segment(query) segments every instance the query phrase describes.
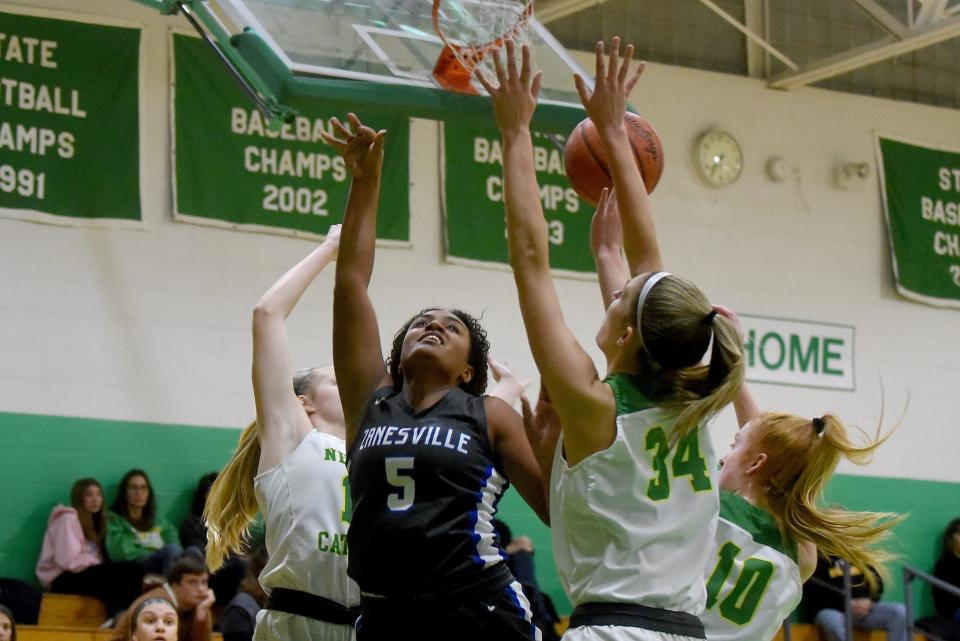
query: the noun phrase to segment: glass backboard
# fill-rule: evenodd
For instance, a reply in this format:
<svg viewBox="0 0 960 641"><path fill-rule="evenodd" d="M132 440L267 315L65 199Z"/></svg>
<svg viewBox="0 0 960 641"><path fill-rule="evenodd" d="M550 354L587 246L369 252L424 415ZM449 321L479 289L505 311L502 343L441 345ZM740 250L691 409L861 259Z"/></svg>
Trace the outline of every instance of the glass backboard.
<svg viewBox="0 0 960 641"><path fill-rule="evenodd" d="M257 32L296 76L317 76L366 80L383 83L437 88L431 72L444 45L432 27L432 0L214 0L217 11L238 33L248 27ZM576 107L581 106L572 79L574 71L582 72L561 44L534 18L530 21L529 34L535 66L543 72L541 102ZM489 5L497 0L461 0L465 4L481 1Z"/></svg>

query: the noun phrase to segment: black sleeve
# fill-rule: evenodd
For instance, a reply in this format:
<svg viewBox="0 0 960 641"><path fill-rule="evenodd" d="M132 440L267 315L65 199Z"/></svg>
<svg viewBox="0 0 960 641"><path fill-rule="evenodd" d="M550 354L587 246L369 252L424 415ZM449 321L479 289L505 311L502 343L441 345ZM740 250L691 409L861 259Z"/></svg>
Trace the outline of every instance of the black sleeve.
<svg viewBox="0 0 960 641"><path fill-rule="evenodd" d="M802 602L808 614L812 617L821 610L830 609L843 610L843 596L833 590L817 581L823 581L833 586L842 588L842 577L839 584L829 574L831 563L822 557L818 557L818 563L814 576L804 584Z"/></svg>
<svg viewBox="0 0 960 641"><path fill-rule="evenodd" d="M179 534L182 547L186 548L190 546L195 546L205 552L207 541L207 535L206 528L201 518L194 515L188 515L183 522L180 528Z"/></svg>
<svg viewBox="0 0 960 641"><path fill-rule="evenodd" d="M255 626L255 622L242 607L228 607L224 612L223 616L220 623L220 628L224 641L252 641Z"/></svg>

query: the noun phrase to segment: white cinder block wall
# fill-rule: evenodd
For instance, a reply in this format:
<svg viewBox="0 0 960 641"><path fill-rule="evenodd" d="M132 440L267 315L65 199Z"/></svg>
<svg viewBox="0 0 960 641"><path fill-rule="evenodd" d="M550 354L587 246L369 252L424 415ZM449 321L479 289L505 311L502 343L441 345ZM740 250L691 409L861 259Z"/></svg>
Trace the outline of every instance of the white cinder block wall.
<svg viewBox="0 0 960 641"><path fill-rule="evenodd" d="M874 130L960 150L960 112L817 90L770 91L758 80L650 64L632 102L658 127L666 145L667 169L654 198L659 235L669 269L697 280L711 298L745 313L854 325L857 390L851 393L756 384L754 390L762 405L810 416L833 410L852 423L874 427L884 400L889 425L910 401L899 430L867 471L872 475L960 482L954 453L960 449L960 431L954 410L960 371L960 313L907 302L894 292L873 149ZM172 223L169 151L169 75L167 30L183 18L164 18L130 0L8 0L8 4L123 18L143 25L146 82L141 111L144 232L73 228L0 220L0 411L230 427L244 426L251 418L249 317L256 299L275 278L313 247L306 241ZM432 121L413 122L411 249L381 249L371 289L387 345L394 329L421 306L441 304L483 313L496 355L535 380L509 273L444 265L438 165L438 128ZM332 272L322 275L288 323L297 365L330 362ZM747 164L739 181L722 191L706 187L696 176L691 159L694 137L714 125L738 137ZM599 362L592 338L602 315L595 282L557 280L567 322ZM839 161L870 162L871 174L864 184L844 192L831 185L831 168ZM783 183L772 183L763 172L768 156L783 156L797 174ZM722 452L735 429L729 410L711 428Z"/></svg>

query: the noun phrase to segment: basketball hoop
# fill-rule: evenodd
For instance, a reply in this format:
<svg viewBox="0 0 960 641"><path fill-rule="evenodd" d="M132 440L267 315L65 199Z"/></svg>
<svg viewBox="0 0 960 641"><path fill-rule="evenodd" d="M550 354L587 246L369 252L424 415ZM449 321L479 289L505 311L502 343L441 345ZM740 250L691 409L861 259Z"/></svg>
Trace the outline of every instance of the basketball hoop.
<svg viewBox="0 0 960 641"><path fill-rule="evenodd" d="M434 0L432 16L435 31L444 43L444 47L433 70L433 77L442 88L454 92L475 95L479 93L472 81L473 71L479 67L490 77L495 77L495 72L490 53L503 47L505 39L513 39L519 46L526 42L528 22L533 12L533 0Z"/></svg>

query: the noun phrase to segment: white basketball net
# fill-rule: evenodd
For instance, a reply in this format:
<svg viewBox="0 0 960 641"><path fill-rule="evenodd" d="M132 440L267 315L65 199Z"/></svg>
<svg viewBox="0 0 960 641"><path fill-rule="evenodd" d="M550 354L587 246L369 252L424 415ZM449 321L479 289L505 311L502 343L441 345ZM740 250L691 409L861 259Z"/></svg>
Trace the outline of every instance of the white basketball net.
<svg viewBox="0 0 960 641"><path fill-rule="evenodd" d="M440 36L468 72L479 67L488 78L495 79L495 68L490 53L495 49L502 49L505 38L512 39L518 46L529 42L528 20L533 10L533 0L435 0L436 16L435 26Z"/></svg>

